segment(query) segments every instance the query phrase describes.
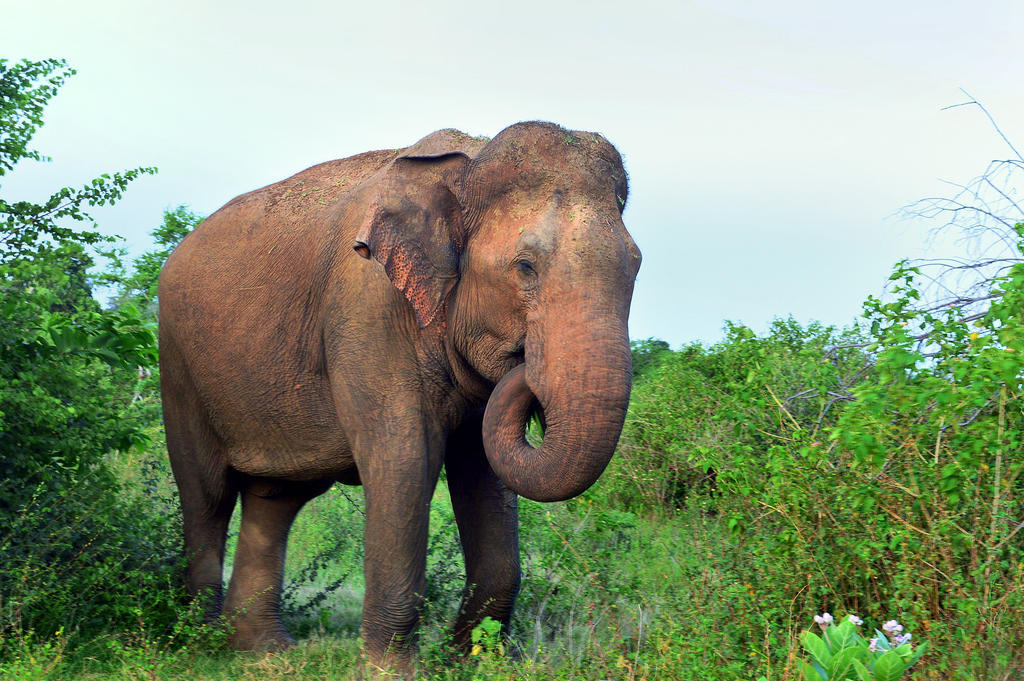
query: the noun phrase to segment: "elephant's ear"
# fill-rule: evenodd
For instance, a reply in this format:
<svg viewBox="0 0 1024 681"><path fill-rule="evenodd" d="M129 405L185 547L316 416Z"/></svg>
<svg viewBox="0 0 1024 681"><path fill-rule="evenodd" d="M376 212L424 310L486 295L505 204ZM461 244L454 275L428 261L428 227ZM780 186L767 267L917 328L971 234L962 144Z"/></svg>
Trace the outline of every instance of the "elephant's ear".
<svg viewBox="0 0 1024 681"><path fill-rule="evenodd" d="M420 327L424 328L433 322L459 277L459 260L463 245L462 208L455 192L469 159L460 151L434 154L399 156L387 170L375 199L368 208L365 220L352 247L363 258L373 258L383 266L389 278L411 304Z"/></svg>

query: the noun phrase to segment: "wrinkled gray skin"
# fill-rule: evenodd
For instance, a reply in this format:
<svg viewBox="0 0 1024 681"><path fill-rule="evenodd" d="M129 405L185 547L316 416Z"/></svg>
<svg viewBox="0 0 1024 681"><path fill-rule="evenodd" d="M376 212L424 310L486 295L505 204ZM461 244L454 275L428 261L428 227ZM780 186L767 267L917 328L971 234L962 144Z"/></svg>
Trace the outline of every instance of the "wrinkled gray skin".
<svg viewBox="0 0 1024 681"><path fill-rule="evenodd" d="M543 501L570 498L589 487L604 469L616 444L628 402L631 374L627 319L640 254L620 220L628 189L619 153L599 135L534 122L512 125L489 142L449 130L436 132L407 149L372 152L323 164L234 200L201 224L170 257L159 281L161 372L168 447L182 502L190 589L211 596L211 615L223 611L234 622L233 644L240 648L276 648L292 642L277 616L288 530L301 506L336 482L363 485L366 497L364 639L371 663L409 672L415 651L414 631L423 598L429 501L444 464L466 562L467 589L453 633L461 644L484 615L508 623L520 582L516 494ZM242 519L232 579L222 598L222 565L228 520L240 496ZM522 438L526 421L535 404L543 411L547 435L536 451Z"/></svg>

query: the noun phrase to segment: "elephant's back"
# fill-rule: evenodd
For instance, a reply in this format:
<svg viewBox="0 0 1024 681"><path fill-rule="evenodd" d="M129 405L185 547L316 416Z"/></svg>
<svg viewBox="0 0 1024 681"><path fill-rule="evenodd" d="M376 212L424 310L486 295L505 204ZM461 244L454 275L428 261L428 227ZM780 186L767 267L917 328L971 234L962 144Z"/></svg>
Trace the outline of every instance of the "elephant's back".
<svg viewBox="0 0 1024 681"><path fill-rule="evenodd" d="M323 251L337 246L328 236L346 226L341 218L350 197L368 184L397 155L395 150L383 150L318 164L281 181L236 197L206 219L187 236L167 260L160 281L160 306L174 307L176 303L192 305L205 297L212 297L216 308L235 298L240 305L274 288L307 288L312 270L333 254Z"/></svg>
<svg viewBox="0 0 1024 681"><path fill-rule="evenodd" d="M316 207L330 204L339 200L377 173L397 156L400 150L380 150L367 152L350 157L321 163L310 167L288 178L241 195L228 202L221 210L245 206L257 207L269 212L277 212L305 214Z"/></svg>

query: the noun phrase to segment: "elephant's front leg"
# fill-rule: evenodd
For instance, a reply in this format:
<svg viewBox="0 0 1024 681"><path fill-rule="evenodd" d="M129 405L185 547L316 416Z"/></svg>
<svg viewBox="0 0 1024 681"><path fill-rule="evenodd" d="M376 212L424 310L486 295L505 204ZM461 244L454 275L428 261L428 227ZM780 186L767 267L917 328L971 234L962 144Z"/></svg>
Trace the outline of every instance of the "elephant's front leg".
<svg viewBox="0 0 1024 681"><path fill-rule="evenodd" d="M416 630L425 591L425 577L430 501L442 464L443 442L414 426L402 427L400 418L385 426L392 436L366 438L357 461L366 499L365 550L365 590L362 625L362 634L370 663L385 670L394 670L411 677L416 651Z"/></svg>
<svg viewBox="0 0 1024 681"><path fill-rule="evenodd" d="M445 464L447 479L466 563L466 588L459 614L453 629L454 641L462 648L468 647L472 630L485 616L499 621L506 633L514 604L519 591L521 577L519 552L517 496L502 484L487 462L481 438L482 411L467 420L450 441Z"/></svg>

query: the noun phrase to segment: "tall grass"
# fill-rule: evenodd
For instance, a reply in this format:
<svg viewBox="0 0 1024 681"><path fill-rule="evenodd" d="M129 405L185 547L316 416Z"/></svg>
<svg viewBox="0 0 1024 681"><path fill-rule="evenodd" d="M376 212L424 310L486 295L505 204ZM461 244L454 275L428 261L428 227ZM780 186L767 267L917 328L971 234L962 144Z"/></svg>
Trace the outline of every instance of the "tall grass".
<svg viewBox="0 0 1024 681"><path fill-rule="evenodd" d="M524 585L510 631L514 645L504 656L486 650L465 660L451 657L446 636L462 587L462 567L445 488L435 498L431 536L430 593L423 623L420 672L421 678L463 680L519 677L529 679L732 679L760 670L775 670L781 674L787 663L770 649L788 643L797 623L763 636L754 593L740 580L736 554L729 550L730 536L721 519L694 511L649 518L603 508L592 498L551 505L522 502ZM186 611L174 633L149 630L143 621L90 647L87 657L61 647L58 639L24 640L26 653L0 667L6 678L97 679L357 678L362 663L359 656L358 621L362 590L359 532L337 531L340 517L359 525L358 501L347 489L322 496L300 515L290 546L292 558L309 557L321 561L314 580L302 560L290 560L288 577L291 593L324 594L315 609L288 607L288 624L303 640L298 648L275 655L241 654L224 651ZM317 591L342 578L342 588Z"/></svg>

